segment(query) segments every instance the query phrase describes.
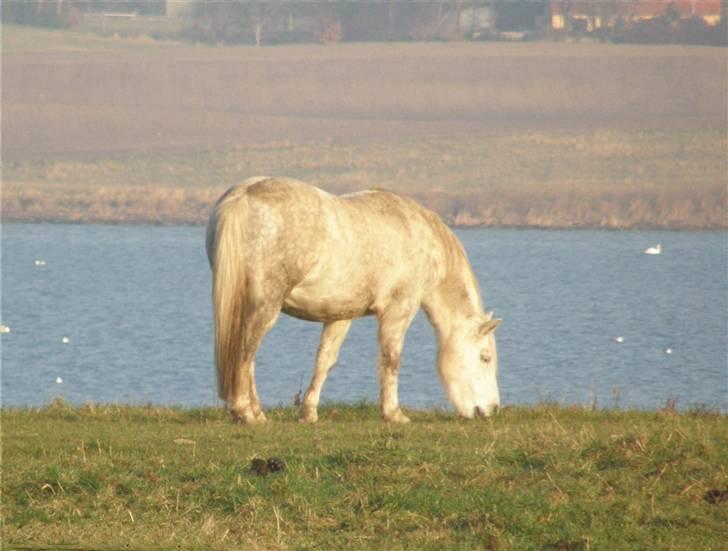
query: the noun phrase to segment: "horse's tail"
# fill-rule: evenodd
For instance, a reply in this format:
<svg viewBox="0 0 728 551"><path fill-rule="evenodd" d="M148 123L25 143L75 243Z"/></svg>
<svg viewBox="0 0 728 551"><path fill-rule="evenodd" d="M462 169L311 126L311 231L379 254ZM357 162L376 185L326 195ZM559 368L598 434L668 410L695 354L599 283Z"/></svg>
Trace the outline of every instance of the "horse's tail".
<svg viewBox="0 0 728 551"><path fill-rule="evenodd" d="M238 368L242 359L245 322L246 274L244 262L246 200L242 199L220 202L210 223L214 234L208 244L213 275L213 298L215 329L215 359L217 371L218 394L221 399L228 401L237 382Z"/></svg>

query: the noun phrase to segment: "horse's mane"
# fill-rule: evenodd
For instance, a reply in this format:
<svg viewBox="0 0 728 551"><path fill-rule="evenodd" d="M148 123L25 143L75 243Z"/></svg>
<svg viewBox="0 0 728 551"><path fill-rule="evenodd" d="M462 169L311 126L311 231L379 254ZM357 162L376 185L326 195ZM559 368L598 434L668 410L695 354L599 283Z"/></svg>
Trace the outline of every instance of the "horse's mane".
<svg viewBox="0 0 728 551"><path fill-rule="evenodd" d="M472 307L474 316L482 309L482 301L478 284L466 253L460 241L449 226L443 221L439 215L410 198L398 194L394 192L377 188L355 193L347 196L361 196L365 194L375 194L380 200L386 197L386 202L398 206L394 210L404 209L416 212L431 230L436 240L440 243L443 256L443 284L447 287L451 300L458 300L464 309Z"/></svg>
<svg viewBox="0 0 728 551"><path fill-rule="evenodd" d="M418 207L430 225L442 244L445 257L445 263L446 271L443 283L452 289L455 298L459 298L464 300L463 306L468 305L474 307L473 315L482 309L482 301L478 283L463 246L451 228L445 224L438 215L414 202L411 202ZM474 295L470 293L474 290Z"/></svg>

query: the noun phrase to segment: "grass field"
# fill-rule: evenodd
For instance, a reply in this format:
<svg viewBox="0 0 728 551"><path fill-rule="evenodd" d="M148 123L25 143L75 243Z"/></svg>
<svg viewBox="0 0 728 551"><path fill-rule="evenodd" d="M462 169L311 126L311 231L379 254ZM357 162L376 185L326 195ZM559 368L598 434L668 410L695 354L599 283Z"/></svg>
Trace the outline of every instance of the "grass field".
<svg viewBox="0 0 728 551"><path fill-rule="evenodd" d="M373 405L326 406L316 426L298 424L294 411L284 407L270 412L268 425L242 428L231 423L225 411L89 405L77 408L58 401L43 409L3 409L3 548L166 549L420 548L425 549L724 549L728 536L728 443L725 416L707 412L676 413L671 407L659 412L601 411L545 405L533 408L507 408L491 421L467 422L440 411L412 411L413 422L406 426L382 424ZM281 458L287 469L260 477L250 469L253 458Z"/></svg>
<svg viewBox="0 0 728 551"><path fill-rule="evenodd" d="M438 43L317 45L218 48L106 38L90 34L3 27L3 220L12 221L202 223L215 197L230 185L256 174L295 176L336 192L382 187L415 196L454 224L499 226L631 228L727 228L728 222L726 111L728 96L725 49L706 47L536 43Z"/></svg>

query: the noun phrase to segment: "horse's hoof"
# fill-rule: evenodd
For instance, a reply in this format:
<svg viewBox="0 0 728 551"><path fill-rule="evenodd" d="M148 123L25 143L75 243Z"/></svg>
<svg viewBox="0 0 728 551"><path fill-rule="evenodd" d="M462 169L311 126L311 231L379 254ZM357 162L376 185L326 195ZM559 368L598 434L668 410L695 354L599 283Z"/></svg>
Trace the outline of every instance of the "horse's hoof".
<svg viewBox="0 0 728 551"><path fill-rule="evenodd" d="M299 420L300 422L305 423L317 423L318 419L317 411L315 407L309 407L303 406L301 410L301 414Z"/></svg>
<svg viewBox="0 0 728 551"><path fill-rule="evenodd" d="M232 414L232 420L234 424L241 425L245 425L250 423L248 422L244 416L236 414Z"/></svg>
<svg viewBox="0 0 728 551"><path fill-rule="evenodd" d="M232 412L233 422L240 425L247 425L264 423L266 419L265 415L261 412L257 415L250 412Z"/></svg>
<svg viewBox="0 0 728 551"><path fill-rule="evenodd" d="M385 421L387 422L404 424L410 422L410 420L407 416L403 414L399 409L394 412L390 414L386 414L383 416Z"/></svg>

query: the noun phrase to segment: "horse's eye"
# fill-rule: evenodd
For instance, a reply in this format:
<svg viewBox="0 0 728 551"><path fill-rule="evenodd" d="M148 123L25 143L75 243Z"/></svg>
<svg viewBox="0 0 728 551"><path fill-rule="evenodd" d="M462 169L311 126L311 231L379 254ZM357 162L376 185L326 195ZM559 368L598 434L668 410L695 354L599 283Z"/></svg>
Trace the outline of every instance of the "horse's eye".
<svg viewBox="0 0 728 551"><path fill-rule="evenodd" d="M482 362L489 363L491 360L491 356L489 352L485 350L481 350L480 354L480 358Z"/></svg>

